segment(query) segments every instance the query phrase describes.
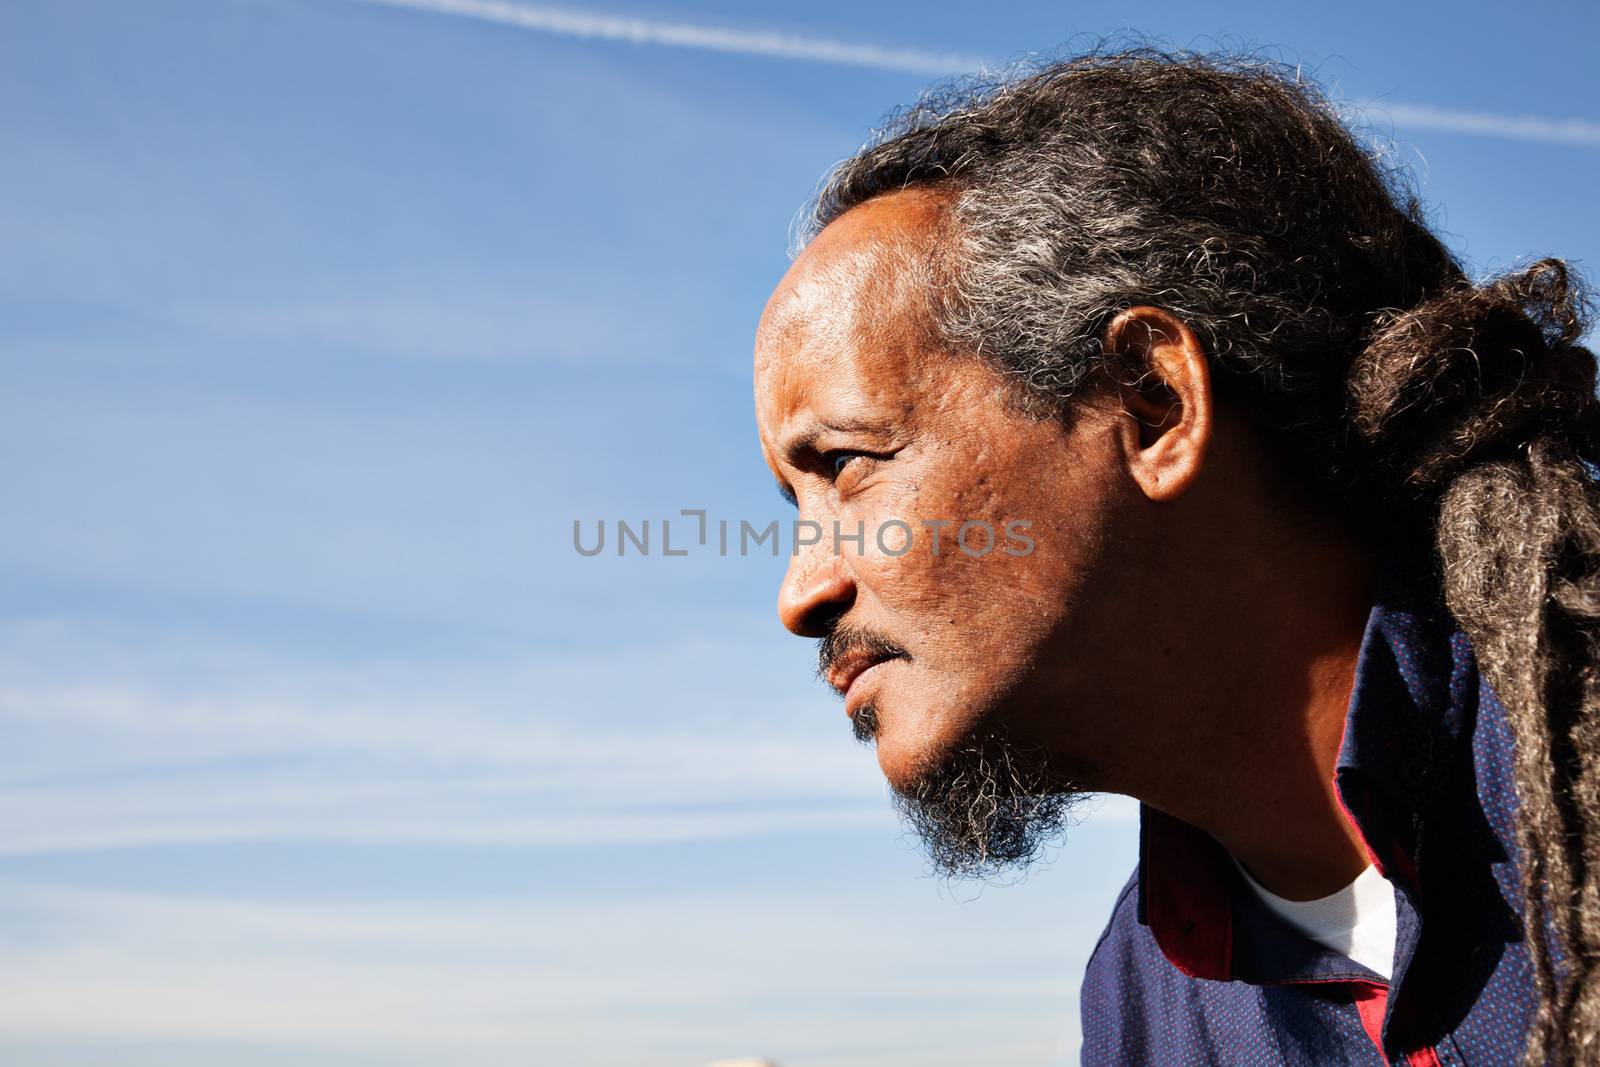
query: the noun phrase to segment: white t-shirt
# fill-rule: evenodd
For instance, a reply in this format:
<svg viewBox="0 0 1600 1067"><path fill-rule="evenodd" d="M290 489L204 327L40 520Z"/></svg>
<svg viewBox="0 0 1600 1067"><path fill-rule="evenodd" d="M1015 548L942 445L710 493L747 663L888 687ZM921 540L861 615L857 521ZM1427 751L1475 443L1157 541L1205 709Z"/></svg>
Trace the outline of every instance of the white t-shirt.
<svg viewBox="0 0 1600 1067"><path fill-rule="evenodd" d="M1328 896L1308 901L1293 901L1277 896L1262 886L1235 860L1237 866L1246 883L1266 907L1288 924L1312 940L1370 969L1386 979L1390 978L1395 947L1397 916L1393 885L1371 864L1350 885Z"/></svg>

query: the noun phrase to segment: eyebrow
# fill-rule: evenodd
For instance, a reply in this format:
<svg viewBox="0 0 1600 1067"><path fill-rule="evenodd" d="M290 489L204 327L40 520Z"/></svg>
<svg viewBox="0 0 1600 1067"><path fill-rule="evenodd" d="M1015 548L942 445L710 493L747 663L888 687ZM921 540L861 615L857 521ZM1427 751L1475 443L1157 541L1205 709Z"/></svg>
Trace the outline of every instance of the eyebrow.
<svg viewBox="0 0 1600 1067"><path fill-rule="evenodd" d="M805 451L814 447L817 439L827 432L848 433L883 432L888 428L884 422L863 418L839 418L837 419L816 421L790 439L783 449L783 456L792 463ZM780 482L780 493L786 489Z"/></svg>

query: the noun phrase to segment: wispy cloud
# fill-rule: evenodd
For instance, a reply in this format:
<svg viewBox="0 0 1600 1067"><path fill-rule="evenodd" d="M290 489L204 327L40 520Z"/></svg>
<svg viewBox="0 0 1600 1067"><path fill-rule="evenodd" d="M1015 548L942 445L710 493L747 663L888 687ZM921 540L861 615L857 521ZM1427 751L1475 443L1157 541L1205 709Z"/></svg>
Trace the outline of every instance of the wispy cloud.
<svg viewBox="0 0 1600 1067"><path fill-rule="evenodd" d="M297 1049L296 1062L352 1062L316 1053L320 1049L364 1050L383 1063L694 1064L728 1054L781 1053L784 1062L881 1067L902 1063L1046 1062L1071 1016L1078 976L1103 915L1073 915L1071 885L1049 905L955 909L923 891L896 914L879 914L798 891L752 900L735 887L593 899L571 896L364 900L236 899L86 889L0 880L0 906L29 936L7 941L0 971L0 1060L20 1061L6 1043L17 1039L265 1042ZM1001 1045L983 1024L1004 1020Z"/></svg>
<svg viewBox="0 0 1600 1067"><path fill-rule="evenodd" d="M328 351L371 354L417 360L505 364L541 360L592 366L601 363L662 365L672 359L674 321L668 308L655 305L649 292L630 296L637 313L626 317L612 314L617 300L600 281L579 292L560 292L540 278L517 286L506 281L417 287L415 291L351 293L276 301L257 297L239 301L185 304L172 309L173 322L208 341L257 342L280 352ZM218 351L232 351L228 344L216 344Z"/></svg>
<svg viewBox="0 0 1600 1067"><path fill-rule="evenodd" d="M577 38L692 49L793 60L841 64L932 75L944 75L992 68L982 57L948 52L859 44L824 38L579 12L493 0L351 0L381 6L411 9L501 24L527 30ZM1600 149L1600 122L1577 118L1458 110L1416 103L1375 103L1366 110L1386 113L1398 127Z"/></svg>
<svg viewBox="0 0 1600 1067"><path fill-rule="evenodd" d="M776 696L771 683L787 666L755 645L705 639L676 640L647 648L522 654L515 662L320 665L188 639L121 650L75 630L0 626L0 734L11 758L0 771L0 856L201 843L308 842L535 846L756 839L807 831L893 833L895 825L873 757L848 742L839 714L819 691ZM1095 812L1099 822L1132 820L1132 802L1115 801ZM611 708L601 719L574 709Z"/></svg>
<svg viewBox="0 0 1600 1067"><path fill-rule="evenodd" d="M822 38L589 13L487 0L354 0L362 2L456 16L570 37L839 64L934 75L975 70L985 66L980 58L954 53L858 44Z"/></svg>
<svg viewBox="0 0 1600 1067"><path fill-rule="evenodd" d="M892 829L893 823L871 756L852 746L817 692L779 701L770 695L771 659L743 671L736 665L760 659L759 650L729 644L682 642L650 649L526 656L511 664L322 667L181 642L185 671L152 647L113 665L117 653L96 641L65 635L32 641L15 627L0 630L0 736L9 740L13 759L0 775L0 856L200 842L315 841L520 845L722 839L809 830ZM723 680L718 686L673 687L682 674ZM81 664L98 653L100 665L73 678L63 659ZM587 707L617 708L602 722L571 711ZM763 707L759 730L736 709Z"/></svg>

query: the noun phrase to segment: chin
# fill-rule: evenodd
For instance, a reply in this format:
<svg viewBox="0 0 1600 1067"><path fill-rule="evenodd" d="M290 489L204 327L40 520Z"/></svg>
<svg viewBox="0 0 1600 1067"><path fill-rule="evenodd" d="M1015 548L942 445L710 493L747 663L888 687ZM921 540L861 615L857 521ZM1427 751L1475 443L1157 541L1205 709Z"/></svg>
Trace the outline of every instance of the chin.
<svg viewBox="0 0 1600 1067"><path fill-rule="evenodd" d="M905 703L893 701L886 705L875 702L869 705L876 720L876 730L870 739L876 748L877 761L890 787L898 792L910 793L949 764L957 751L972 744L975 738L970 716L921 708L908 714ZM952 723L962 723L960 728L950 729Z"/></svg>
<svg viewBox="0 0 1600 1067"><path fill-rule="evenodd" d="M1062 834L1082 793L1039 748L1013 743L984 716L923 714L911 719L886 712L879 716L877 743L878 762L893 793L891 800L907 828L922 841L933 871L947 877L989 880L1023 869L1048 845Z"/></svg>
<svg viewBox="0 0 1600 1067"><path fill-rule="evenodd" d="M881 737L876 742L878 762L880 768L889 787L897 792L904 793L914 792L919 780L925 776L934 763L926 755L904 756L894 751L892 746L886 746Z"/></svg>

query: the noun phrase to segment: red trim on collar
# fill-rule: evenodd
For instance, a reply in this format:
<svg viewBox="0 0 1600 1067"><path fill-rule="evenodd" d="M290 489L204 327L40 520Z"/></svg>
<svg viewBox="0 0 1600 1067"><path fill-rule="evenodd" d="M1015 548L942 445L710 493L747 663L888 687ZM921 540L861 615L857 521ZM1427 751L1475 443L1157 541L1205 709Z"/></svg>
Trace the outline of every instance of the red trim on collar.
<svg viewBox="0 0 1600 1067"><path fill-rule="evenodd" d="M1387 1065L1388 1061L1383 1052L1382 1031L1387 1002L1388 986L1371 983L1353 983L1353 999L1361 1022L1369 1038Z"/></svg>
<svg viewBox="0 0 1600 1067"><path fill-rule="evenodd" d="M1165 957L1186 976L1223 981L1231 978L1232 916L1226 885L1218 874L1226 853L1208 834L1146 805L1141 810L1142 857L1141 864L1141 899L1146 921Z"/></svg>

